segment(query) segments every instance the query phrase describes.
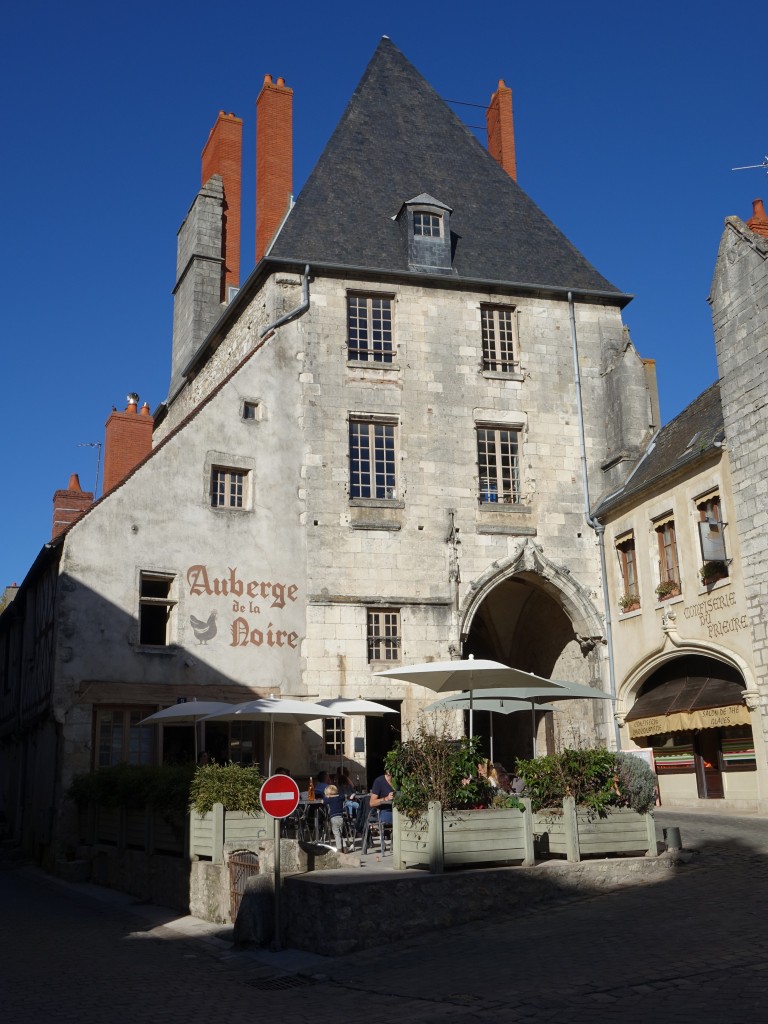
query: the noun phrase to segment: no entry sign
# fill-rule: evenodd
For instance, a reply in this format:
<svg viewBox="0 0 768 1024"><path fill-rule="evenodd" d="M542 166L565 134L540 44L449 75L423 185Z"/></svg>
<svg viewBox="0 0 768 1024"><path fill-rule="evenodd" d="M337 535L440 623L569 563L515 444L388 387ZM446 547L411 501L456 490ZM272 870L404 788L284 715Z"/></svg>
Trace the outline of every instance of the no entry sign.
<svg viewBox="0 0 768 1024"><path fill-rule="evenodd" d="M279 819L287 817L297 808L299 800L299 789L295 781L285 774L277 774L270 777L264 782L260 790L260 802L264 812L274 818Z"/></svg>

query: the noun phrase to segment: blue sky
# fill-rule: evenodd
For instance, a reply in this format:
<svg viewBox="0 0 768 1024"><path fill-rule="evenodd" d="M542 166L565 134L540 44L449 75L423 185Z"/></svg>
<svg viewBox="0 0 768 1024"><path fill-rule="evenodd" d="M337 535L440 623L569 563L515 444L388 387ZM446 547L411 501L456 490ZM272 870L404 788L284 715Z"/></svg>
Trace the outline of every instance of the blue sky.
<svg viewBox="0 0 768 1024"><path fill-rule="evenodd" d="M200 184L200 153L220 108L245 118L242 278L253 266L255 100L265 73L282 76L294 90L294 188L300 190L383 33L389 36L445 99L486 104L500 77L513 89L519 183L605 277L635 298L624 314L639 353L657 360L663 420L671 419L718 376L707 296L725 216L750 217L752 198L768 196L764 170L731 172L733 166L760 163L768 150L765 122L765 3L595 2L460 4L393 0L385 5L339 3L274 5L233 0L220 4L190 0L139 0L119 6L80 0L65 4L28 0L4 13L0 53L3 152L4 258L0 279L5 423L0 458L4 497L0 543L0 587L22 579L51 532L52 494L78 472L84 490L95 486L96 449L79 445L103 441L104 425L113 405L124 409L126 393L136 391L153 409L167 396L176 233ZM482 109L453 107L471 126L484 124Z"/></svg>

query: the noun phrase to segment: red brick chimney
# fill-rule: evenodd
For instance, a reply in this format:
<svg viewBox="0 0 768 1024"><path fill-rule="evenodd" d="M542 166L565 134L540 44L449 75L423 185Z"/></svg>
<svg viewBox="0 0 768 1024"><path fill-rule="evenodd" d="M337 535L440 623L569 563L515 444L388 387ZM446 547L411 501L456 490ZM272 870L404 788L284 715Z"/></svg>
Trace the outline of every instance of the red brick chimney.
<svg viewBox="0 0 768 1024"><path fill-rule="evenodd" d="M222 237L222 254L224 265L221 288L221 301L227 301L229 286L238 287L240 282L240 238L241 216L242 120L231 113L220 111L202 153L202 186L216 173L222 177L224 193L224 211Z"/></svg>
<svg viewBox="0 0 768 1024"><path fill-rule="evenodd" d="M92 492L83 492L81 488L78 475L73 473L70 477L68 488L55 491L53 498L53 519L52 538L56 537L69 525L76 520L92 505L94 496Z"/></svg>
<svg viewBox="0 0 768 1024"><path fill-rule="evenodd" d="M746 223L748 228L757 235L768 238L768 217L765 211L762 199L755 199L753 202L753 215Z"/></svg>
<svg viewBox="0 0 768 1024"><path fill-rule="evenodd" d="M287 212L292 191L292 106L293 90L285 86L282 76L274 84L270 75L266 75L262 89L257 99L256 196L256 262L262 258Z"/></svg>
<svg viewBox="0 0 768 1024"><path fill-rule="evenodd" d="M105 429L105 444L103 492L106 493L123 480L136 465L152 451L152 439L153 421L147 402L138 413L138 395L131 393L128 397L128 404L124 412L113 411L107 421Z"/></svg>
<svg viewBox="0 0 768 1024"><path fill-rule="evenodd" d="M492 96L486 114L488 149L490 153L507 173L516 181L516 161L512 101L512 90L505 85L504 80L499 80L497 91Z"/></svg>

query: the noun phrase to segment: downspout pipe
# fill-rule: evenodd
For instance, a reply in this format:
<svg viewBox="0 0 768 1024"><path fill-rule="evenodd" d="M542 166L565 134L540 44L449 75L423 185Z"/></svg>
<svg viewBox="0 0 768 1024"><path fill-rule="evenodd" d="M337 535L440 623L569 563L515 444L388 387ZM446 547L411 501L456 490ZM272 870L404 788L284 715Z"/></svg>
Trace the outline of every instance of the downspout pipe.
<svg viewBox="0 0 768 1024"><path fill-rule="evenodd" d="M611 613L608 595L606 560L604 536L605 526L591 515L582 396L573 292L568 291L568 299L574 369L580 444L585 517L588 526L595 531L597 537L600 559L608 656L609 680L609 690L614 713L616 709L616 685ZM620 729L614 714L614 738L617 751L621 749L621 740Z"/></svg>
<svg viewBox="0 0 768 1024"><path fill-rule="evenodd" d="M307 263L305 267L302 282L302 301L293 309L272 323L262 328L259 332L259 338L262 339L271 334L280 327L303 315L309 309L310 303L309 281L310 273L310 267Z"/></svg>

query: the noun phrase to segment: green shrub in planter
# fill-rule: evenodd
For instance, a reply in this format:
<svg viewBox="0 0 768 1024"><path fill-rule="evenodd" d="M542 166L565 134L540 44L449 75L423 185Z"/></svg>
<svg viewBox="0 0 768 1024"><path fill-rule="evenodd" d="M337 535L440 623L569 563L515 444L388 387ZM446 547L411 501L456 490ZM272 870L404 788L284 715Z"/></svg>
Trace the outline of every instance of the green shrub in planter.
<svg viewBox="0 0 768 1024"><path fill-rule="evenodd" d="M426 815L430 801L439 801L444 811L490 805L494 791L487 781L478 776L478 765L483 759L478 750L479 737L453 739L446 730L439 734L428 730L424 723L420 723L415 734L408 740L399 743L386 755L385 766L392 775L393 785L396 791L395 806L412 821Z"/></svg>
<svg viewBox="0 0 768 1024"><path fill-rule="evenodd" d="M648 764L640 758L627 753L615 753L618 772L618 785L621 796L627 806L640 813L645 813L655 806L657 783L657 777Z"/></svg>
<svg viewBox="0 0 768 1024"><path fill-rule="evenodd" d="M516 773L525 783L525 795L531 797L533 811L561 808L563 797L572 796L578 806L604 817L611 807L628 807L640 813L648 811L655 802L656 776L644 761L630 754L622 754L598 748L581 750L566 749L562 753L516 762Z"/></svg>
<svg viewBox="0 0 768 1024"><path fill-rule="evenodd" d="M231 762L223 765L215 763L199 766L196 771L190 788L190 803L197 812L204 814L211 812L215 803L221 803L225 810L242 812L252 814L260 810L259 793L265 780L260 771L258 765L242 766Z"/></svg>
<svg viewBox="0 0 768 1024"><path fill-rule="evenodd" d="M82 808L90 803L105 807L123 807L134 809L150 807L167 814L186 813L194 769L193 765L173 765L147 766L120 764L75 777L67 794Z"/></svg>

